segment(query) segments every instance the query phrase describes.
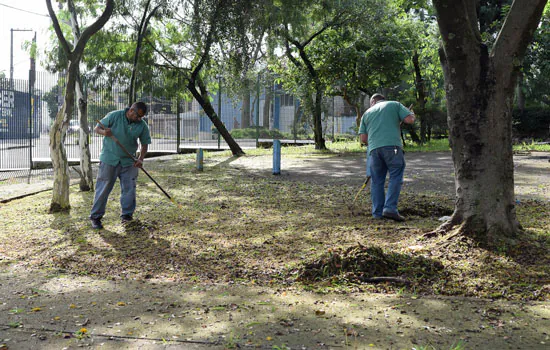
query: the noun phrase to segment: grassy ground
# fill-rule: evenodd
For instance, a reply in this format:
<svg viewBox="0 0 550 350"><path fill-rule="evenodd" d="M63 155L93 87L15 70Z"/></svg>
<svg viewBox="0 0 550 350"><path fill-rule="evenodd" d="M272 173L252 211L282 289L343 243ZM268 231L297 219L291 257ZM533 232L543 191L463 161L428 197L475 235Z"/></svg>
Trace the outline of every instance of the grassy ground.
<svg viewBox="0 0 550 350"><path fill-rule="evenodd" d="M401 212L410 219L404 224L374 220L370 217L368 200L364 195L353 205L351 200L358 190L357 186L331 182L321 183L293 181L265 176L226 166L231 160L220 154L206 156L205 172L195 172L193 156L178 156L173 160L147 163L149 172L183 207L174 206L144 175L139 178L137 220L127 226L119 223L119 188L115 186L104 222L106 230L91 231L87 218L94 194L77 192L77 186L72 186L70 214L47 214L51 193L46 192L1 206L0 254L4 264L17 262L49 271L113 279L166 279L191 282L239 283L330 292L370 291L388 293L408 293L416 295L455 295L522 300L548 300L550 292L550 201L525 201L516 209L526 232L515 246L492 252L476 247L475 243L467 240L423 239L421 235L436 228L441 217L452 213L453 199L442 195L403 192L400 203ZM317 152L311 147L282 148L285 157L333 157L344 152L365 151L352 143L331 145L331 152ZM364 283L375 281L378 277L388 278L380 283ZM260 154L266 150L257 150L249 153Z"/></svg>

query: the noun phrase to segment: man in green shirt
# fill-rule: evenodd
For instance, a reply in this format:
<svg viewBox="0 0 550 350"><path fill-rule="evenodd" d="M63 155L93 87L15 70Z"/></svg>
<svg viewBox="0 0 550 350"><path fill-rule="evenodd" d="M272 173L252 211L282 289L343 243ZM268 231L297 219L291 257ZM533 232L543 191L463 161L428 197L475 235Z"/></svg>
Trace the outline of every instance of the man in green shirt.
<svg viewBox="0 0 550 350"><path fill-rule="evenodd" d="M371 179L371 190L372 214L375 219L386 218L398 221L405 221L404 217L399 214L397 207L405 166L403 147L400 136L400 126L402 122L409 124L414 123L415 119L414 113L397 101L386 101L384 96L380 94L374 94L370 100L370 107L362 117L359 131L361 142L368 145L367 156ZM385 180L389 171L389 179L387 197L384 191Z"/></svg>
<svg viewBox="0 0 550 350"><path fill-rule="evenodd" d="M136 205L136 185L139 169L141 167L151 141L150 132L147 124L142 118L147 114L147 105L142 102L136 102L129 108L111 112L102 119L101 123L105 128L98 123L93 131L104 136L96 185L95 197L90 216L91 223L94 230L103 228L101 220L104 215L108 197L112 190L117 179L120 179L121 192L120 201L122 222L128 222L132 220ZM121 147L112 140L110 136L115 136L128 152L135 155L138 147L138 138L141 145L139 158L135 161L125 153Z"/></svg>

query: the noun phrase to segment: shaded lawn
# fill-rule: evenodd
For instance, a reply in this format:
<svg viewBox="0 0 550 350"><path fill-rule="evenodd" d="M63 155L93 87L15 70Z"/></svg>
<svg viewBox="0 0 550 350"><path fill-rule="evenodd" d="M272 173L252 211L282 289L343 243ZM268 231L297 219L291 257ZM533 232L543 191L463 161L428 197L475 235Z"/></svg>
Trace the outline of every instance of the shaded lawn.
<svg viewBox="0 0 550 350"><path fill-rule="evenodd" d="M327 292L364 290L377 292L458 295L514 299L547 300L550 295L550 233L550 202L524 201L516 209L526 232L517 245L494 252L483 250L467 239L444 239L422 240L421 235L439 226L438 218L452 213L453 199L432 194L403 192L400 202L401 212L410 219L404 223L371 220L370 203L365 192L352 204L358 186L329 182L291 181L281 177L263 176L240 169L216 166L211 157L203 173L196 173L192 158L181 156L176 160L148 162L148 171L183 207L174 206L144 175L139 177L137 220L126 226L119 222L119 189L118 184L110 197L103 231L92 231L87 218L94 194L77 192L77 185L71 188L71 214L48 214L51 191L1 205L0 255L3 263L17 262L52 271L114 279L164 279L203 282L272 285L278 288L297 287ZM362 283L364 277L399 277L411 283ZM374 261L366 253L370 247L379 248L381 260ZM364 261L373 261L371 268Z"/></svg>

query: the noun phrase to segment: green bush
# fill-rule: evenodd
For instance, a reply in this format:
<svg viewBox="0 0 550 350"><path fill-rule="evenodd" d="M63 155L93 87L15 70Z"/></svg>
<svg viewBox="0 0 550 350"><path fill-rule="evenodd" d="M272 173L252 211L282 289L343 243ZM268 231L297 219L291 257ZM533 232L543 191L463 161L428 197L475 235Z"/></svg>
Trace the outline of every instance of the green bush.
<svg viewBox="0 0 550 350"><path fill-rule="evenodd" d="M538 139L547 138L549 137L550 116L550 108L538 107L528 107L523 110L523 114L519 109L514 109L512 117L513 123L514 135L517 137L529 137Z"/></svg>
<svg viewBox="0 0 550 350"><path fill-rule="evenodd" d="M239 129L232 129L230 133L234 139L255 139L257 135L256 127L249 127L251 128ZM281 139L286 138L285 134L284 134L277 130L270 130L262 126L259 130L259 138L274 139Z"/></svg>

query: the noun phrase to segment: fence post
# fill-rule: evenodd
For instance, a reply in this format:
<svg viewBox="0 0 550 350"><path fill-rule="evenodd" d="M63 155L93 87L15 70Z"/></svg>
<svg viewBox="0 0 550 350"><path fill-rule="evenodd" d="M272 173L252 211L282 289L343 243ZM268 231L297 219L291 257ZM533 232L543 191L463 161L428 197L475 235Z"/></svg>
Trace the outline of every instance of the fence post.
<svg viewBox="0 0 550 350"><path fill-rule="evenodd" d="M259 118L260 98L260 73L258 73L257 80L257 87L256 85L257 91L256 90L257 97L256 120L255 125L256 123L256 148L259 148Z"/></svg>
<svg viewBox="0 0 550 350"><path fill-rule="evenodd" d="M177 127L176 136L176 153L180 153L180 148L181 134L180 130L181 126L180 113L181 115L181 101L179 92L179 88L181 83L180 75L178 72L178 90L176 100L177 105L176 106L176 129Z"/></svg>
<svg viewBox="0 0 550 350"><path fill-rule="evenodd" d="M222 90L222 77L220 74L218 77L219 86L218 89L218 117L220 121L222 121L221 112L221 106L222 96L221 98ZM219 131L220 130L215 129L217 130L218 138L217 137L218 143L218 150L220 149L221 145L221 135Z"/></svg>
<svg viewBox="0 0 550 350"><path fill-rule="evenodd" d="M332 107L332 142L335 142L335 107L335 96L333 96Z"/></svg>
<svg viewBox="0 0 550 350"><path fill-rule="evenodd" d="M281 169L280 170L281 154L281 144L280 140L273 140L273 175L280 175Z"/></svg>
<svg viewBox="0 0 550 350"><path fill-rule="evenodd" d="M29 71L29 106L29 126L28 130L29 136L29 170L33 170L32 150L33 146L32 141L32 134L33 130L32 126L33 122L33 109L34 105L32 96L33 84L34 83L33 78L33 72L32 67Z"/></svg>
<svg viewBox="0 0 550 350"><path fill-rule="evenodd" d="M198 148L196 156L196 167L197 171L203 171L203 150L202 148Z"/></svg>

